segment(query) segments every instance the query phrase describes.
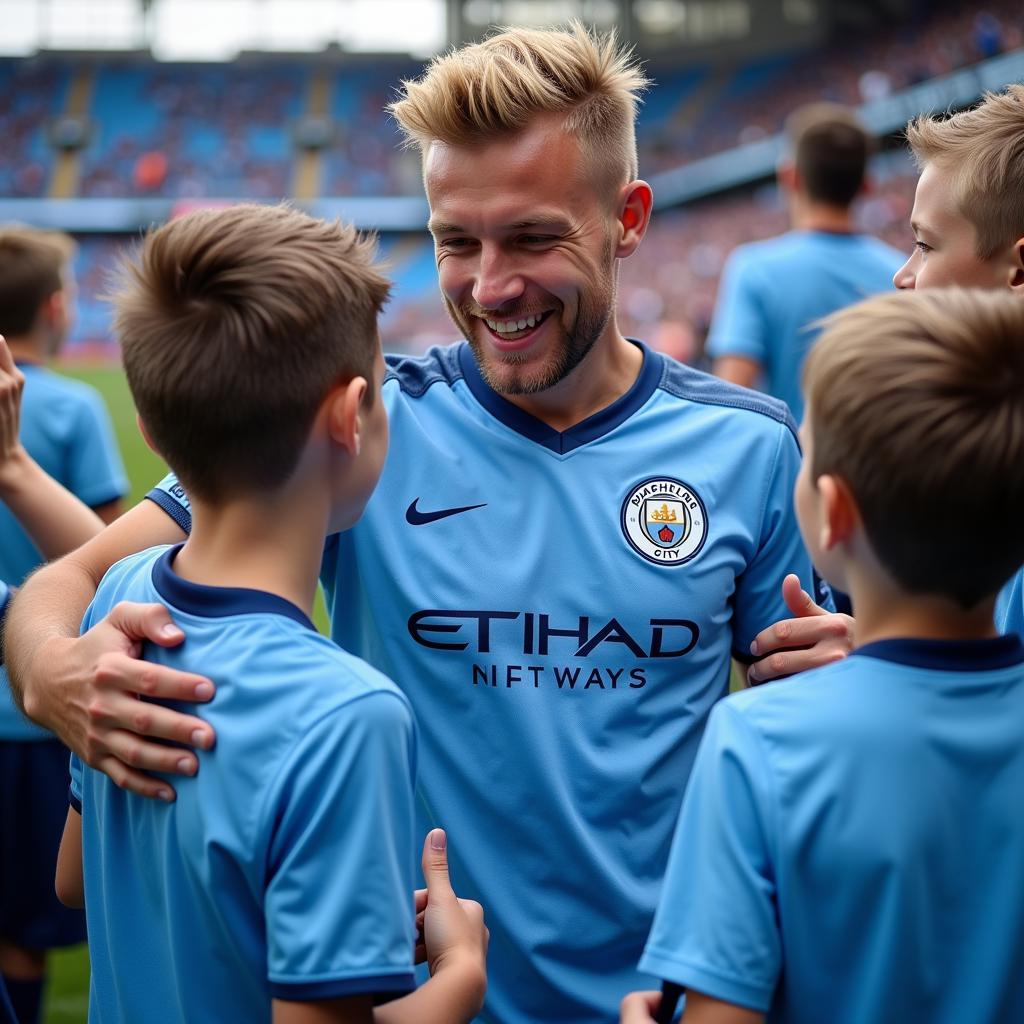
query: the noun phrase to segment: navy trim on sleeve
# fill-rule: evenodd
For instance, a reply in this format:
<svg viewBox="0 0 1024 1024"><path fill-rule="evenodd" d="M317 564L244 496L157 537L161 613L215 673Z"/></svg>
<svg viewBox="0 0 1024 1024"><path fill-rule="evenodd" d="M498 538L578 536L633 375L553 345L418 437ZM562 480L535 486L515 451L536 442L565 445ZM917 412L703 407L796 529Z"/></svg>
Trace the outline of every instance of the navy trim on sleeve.
<svg viewBox="0 0 1024 1024"><path fill-rule="evenodd" d="M643 363L639 375L629 390L613 403L572 427L564 432L557 431L496 393L485 381L468 344L460 347L458 355L463 377L476 400L494 417L516 432L558 454L566 454L609 433L631 416L648 401L657 388L662 377L663 357L637 341L630 339L642 351Z"/></svg>
<svg viewBox="0 0 1024 1024"><path fill-rule="evenodd" d="M989 639L973 640L946 640L914 638L879 640L852 650L851 656L870 657L912 667L961 672L976 672L1010 668L1024 663L1024 642L1017 634L1008 634Z"/></svg>
<svg viewBox="0 0 1024 1024"><path fill-rule="evenodd" d="M221 617L253 613L282 615L315 632L317 628L304 612L291 602L275 594L253 589L208 586L185 580L176 574L172 567L173 560L183 545L179 544L168 549L153 563L152 578L156 590L170 604L186 612L205 617Z"/></svg>
<svg viewBox="0 0 1024 1024"><path fill-rule="evenodd" d="M269 987L272 997L296 1001L305 1001L329 999L353 995L387 993L404 993L415 989L415 973L410 971L403 973L334 979L314 982L291 982L269 981Z"/></svg>
<svg viewBox="0 0 1024 1024"><path fill-rule="evenodd" d="M70 786L69 787L68 795L70 807L76 811L80 816L82 812L82 805L80 800L78 800Z"/></svg>
<svg viewBox="0 0 1024 1024"><path fill-rule="evenodd" d="M184 508L164 491L154 487L145 497L156 504L186 533L191 533L192 521L191 513Z"/></svg>
<svg viewBox="0 0 1024 1024"><path fill-rule="evenodd" d="M385 355L387 370L384 382L397 381L402 391L415 398L422 397L431 386L437 383L445 383L449 385L462 378L462 371L459 365L458 351L467 344L463 342L445 346L434 346L421 356L416 357L394 354Z"/></svg>

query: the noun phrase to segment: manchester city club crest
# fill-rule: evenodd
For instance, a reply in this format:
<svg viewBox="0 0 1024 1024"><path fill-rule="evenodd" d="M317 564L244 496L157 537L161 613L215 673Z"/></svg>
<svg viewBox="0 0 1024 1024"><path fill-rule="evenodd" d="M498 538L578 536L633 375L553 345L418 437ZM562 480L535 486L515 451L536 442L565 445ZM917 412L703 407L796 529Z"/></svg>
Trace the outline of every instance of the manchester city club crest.
<svg viewBox="0 0 1024 1024"><path fill-rule="evenodd" d="M681 481L666 476L646 480L631 489L623 502L621 514L622 530L631 547L648 561L662 565L680 565L694 558L703 546L707 533L706 513L701 497L690 487Z"/></svg>

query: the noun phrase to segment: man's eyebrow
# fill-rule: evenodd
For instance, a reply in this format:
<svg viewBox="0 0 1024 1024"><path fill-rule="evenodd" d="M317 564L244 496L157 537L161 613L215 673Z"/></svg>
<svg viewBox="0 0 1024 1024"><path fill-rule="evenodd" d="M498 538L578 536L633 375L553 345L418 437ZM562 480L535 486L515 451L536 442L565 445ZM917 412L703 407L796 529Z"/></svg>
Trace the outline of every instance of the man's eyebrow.
<svg viewBox="0 0 1024 1024"><path fill-rule="evenodd" d="M567 225L565 220L561 218L553 216L540 216L514 222L508 225L508 230L520 230L532 228L538 228L559 229L564 230Z"/></svg>
<svg viewBox="0 0 1024 1024"><path fill-rule="evenodd" d="M465 230L460 226L448 222L429 220L427 227L428 231L434 235L449 233L461 232Z"/></svg>

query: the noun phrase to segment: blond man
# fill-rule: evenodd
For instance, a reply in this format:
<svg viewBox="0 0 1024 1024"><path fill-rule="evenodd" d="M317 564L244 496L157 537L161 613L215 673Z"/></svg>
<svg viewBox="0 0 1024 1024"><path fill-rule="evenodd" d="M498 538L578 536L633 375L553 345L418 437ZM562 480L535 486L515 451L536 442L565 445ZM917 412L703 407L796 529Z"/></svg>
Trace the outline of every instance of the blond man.
<svg viewBox="0 0 1024 1024"><path fill-rule="evenodd" d="M1024 825L1019 806L1024 783L1024 643L1018 635L999 636L992 622L996 593L1024 557L1019 511L1024 495L1024 305L1003 294L949 290L877 297L834 316L808 358L804 384L808 407L802 430L806 456L794 493L801 529L816 563L832 584L851 594L858 612L857 646L849 658L801 677L730 697L714 710L683 804L660 905L641 967L688 989L683 1024L794 1024L926 1021L936 1023L1024 1020ZM650 1024L660 996L637 992L623 1002L622 1024Z"/></svg>
<svg viewBox="0 0 1024 1024"><path fill-rule="evenodd" d="M481 1019L500 1024L609 1021L623 991L638 980L634 965L651 918L680 795L710 706L726 692L730 655L766 654L778 643L797 650L774 653L762 672L781 674L843 656L849 644L849 620L828 615L811 601L812 571L789 505L800 456L785 408L673 363L619 333L615 315L616 266L640 245L651 212L651 189L637 177L634 117L644 77L612 38L595 38L578 26L564 32L514 30L437 58L391 109L421 155L442 295L466 341L416 359L392 359L383 390L395 440L378 490L355 529L327 538L322 571L335 640L379 666L405 690L422 728L419 807L423 823L442 823L456 838L451 868L459 889L486 903L492 938L488 1000ZM172 478L106 536L31 588L15 605L10 626L28 710L61 730L85 758L143 794L168 785L144 772L192 769L195 758L134 735L169 737L197 747L213 742L208 724L161 707L137 723L135 692L194 699L213 688L207 680L141 667L123 654L138 634L174 644L182 635L159 607L121 609L74 644L70 614L55 607L87 601L98 575L112 560L149 542L180 539L190 522L184 491ZM779 584L789 572L786 594L804 616L784 623L778 636L757 631L789 612Z"/></svg>
<svg viewBox="0 0 1024 1024"><path fill-rule="evenodd" d="M1016 84L997 94L989 93L978 106L944 120L923 116L909 123L906 136L921 172L910 222L915 238L914 252L896 274L893 282L901 289L919 289L954 284L1006 290L1019 298L1024 297L1024 85ZM996 621L1001 631L1024 635L1024 568L1002 590L996 609Z"/></svg>

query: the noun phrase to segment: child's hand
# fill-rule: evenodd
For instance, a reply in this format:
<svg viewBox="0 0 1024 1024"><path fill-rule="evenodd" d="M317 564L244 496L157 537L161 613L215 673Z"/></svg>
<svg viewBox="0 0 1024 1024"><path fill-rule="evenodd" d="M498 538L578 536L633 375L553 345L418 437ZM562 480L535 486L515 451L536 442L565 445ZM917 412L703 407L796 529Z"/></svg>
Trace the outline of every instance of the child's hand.
<svg viewBox="0 0 1024 1024"><path fill-rule="evenodd" d="M660 1006L662 995L657 991L640 991L631 993L624 998L620 1006L620 1024L654 1024L655 1019L654 1015Z"/></svg>
<svg viewBox="0 0 1024 1024"><path fill-rule="evenodd" d="M416 923L418 931L416 963L428 962L431 977L443 970L458 968L464 971L469 983L479 986L479 996L481 1004L486 986L486 960L489 932L485 925L483 908L476 901L459 899L452 889L448 871L446 833L441 829L434 829L425 838L421 867L428 887L415 893Z"/></svg>
<svg viewBox="0 0 1024 1024"><path fill-rule="evenodd" d="M17 368L4 339L0 335L0 465L6 462L20 446L19 435L21 399L24 383L24 376Z"/></svg>

